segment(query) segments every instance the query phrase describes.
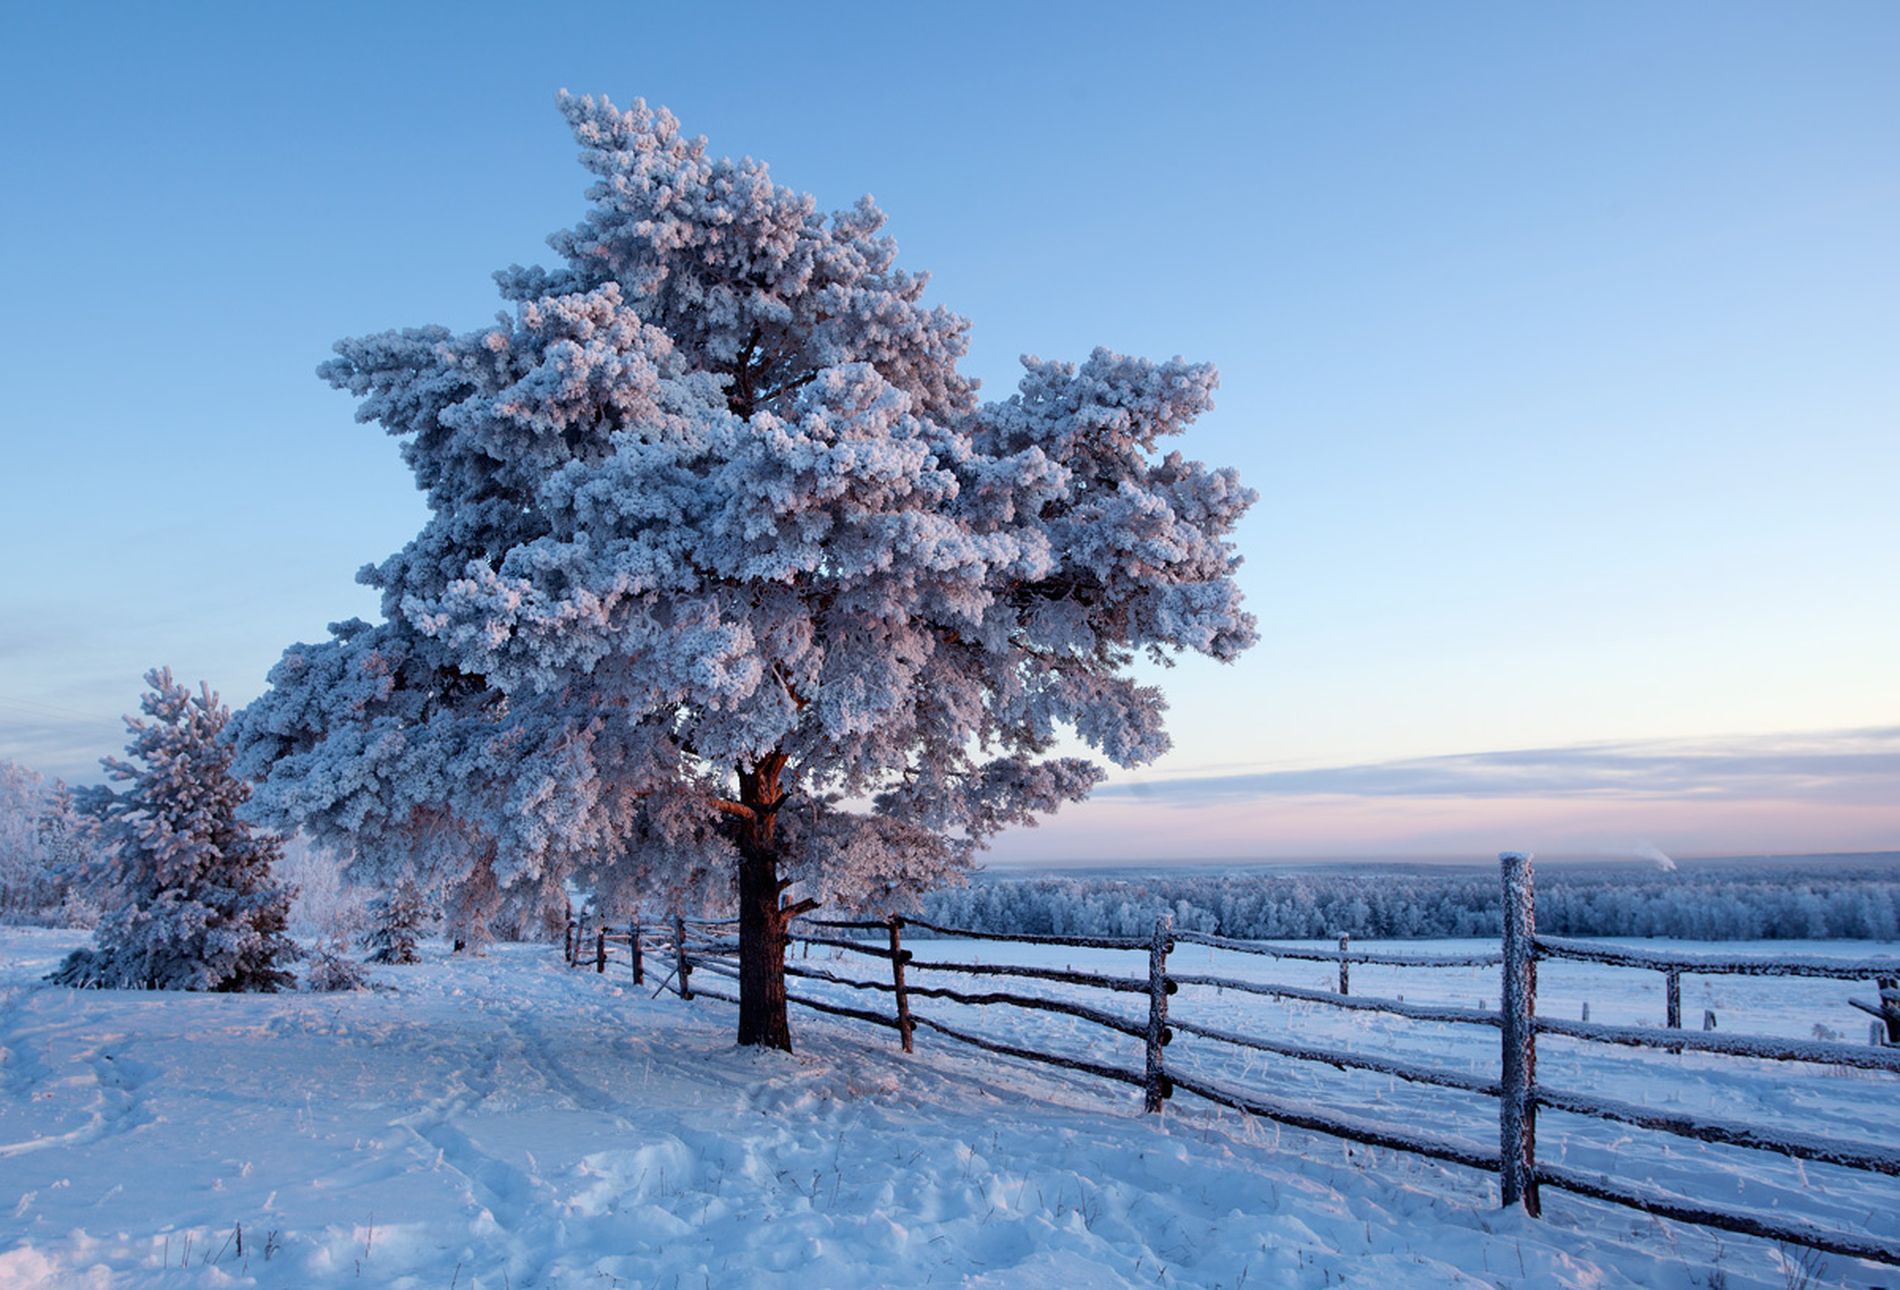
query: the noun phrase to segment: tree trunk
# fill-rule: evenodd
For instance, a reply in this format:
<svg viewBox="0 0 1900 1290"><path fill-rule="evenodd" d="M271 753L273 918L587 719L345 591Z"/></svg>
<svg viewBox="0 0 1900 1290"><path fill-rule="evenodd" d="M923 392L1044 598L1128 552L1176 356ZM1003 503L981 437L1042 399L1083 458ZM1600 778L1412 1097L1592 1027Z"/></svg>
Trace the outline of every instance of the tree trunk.
<svg viewBox="0 0 1900 1290"><path fill-rule="evenodd" d="M741 802L749 814L739 821L739 889L740 991L738 1044L792 1051L788 1020L784 965L790 912L779 900L786 884L779 879L776 816L783 794L780 778L786 758L775 751L750 769L740 769Z"/></svg>
<svg viewBox="0 0 1900 1290"><path fill-rule="evenodd" d="M775 855L747 855L741 860L739 900L740 934L739 1045L770 1047L790 1052L792 1048L788 1022L784 966L785 930L779 907L779 887Z"/></svg>

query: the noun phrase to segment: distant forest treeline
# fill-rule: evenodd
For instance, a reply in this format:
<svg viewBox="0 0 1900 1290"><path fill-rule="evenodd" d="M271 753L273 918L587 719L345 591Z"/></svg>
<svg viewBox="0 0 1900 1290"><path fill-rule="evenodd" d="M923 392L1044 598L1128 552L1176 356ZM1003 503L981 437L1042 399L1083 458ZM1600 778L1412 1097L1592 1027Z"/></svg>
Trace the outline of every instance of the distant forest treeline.
<svg viewBox="0 0 1900 1290"><path fill-rule="evenodd" d="M1496 872L1340 868L1288 874L1251 870L1222 873L1101 875L1023 878L984 877L966 888L936 891L924 900L923 916L931 921L978 930L1052 934L1144 935L1165 910L1181 928L1242 938L1266 939L1334 937L1342 933L1368 938L1487 937L1500 933L1500 888ZM1550 866L1536 875L1538 930L1557 936L1653 936L1705 940L1810 939L1900 939L1900 866L1870 856L1783 862L1692 862L1673 872L1633 866Z"/></svg>

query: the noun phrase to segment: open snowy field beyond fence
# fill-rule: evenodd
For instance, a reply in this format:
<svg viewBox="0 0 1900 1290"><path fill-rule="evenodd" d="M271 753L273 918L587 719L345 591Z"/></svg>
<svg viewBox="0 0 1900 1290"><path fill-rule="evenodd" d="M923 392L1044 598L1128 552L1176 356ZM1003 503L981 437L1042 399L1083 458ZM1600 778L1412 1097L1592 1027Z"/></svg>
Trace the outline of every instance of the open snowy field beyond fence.
<svg viewBox="0 0 1900 1290"><path fill-rule="evenodd" d="M38 981L80 934L0 928L0 1285L718 1286L796 1276L800 1284L1768 1286L1882 1283L1892 1271L1688 1227L1549 1191L1543 1221L1498 1211L1495 1176L1285 1129L1178 1095L1161 1117L1140 1115L1140 1091L987 1055L919 1030L915 1055L899 1053L891 1032L794 1009L797 1057L735 1049L730 1004L652 997L619 974L564 969L557 947L504 945L487 957L377 970L375 994L227 996L68 991ZM1539 1079L1629 1101L1886 1145L1900 1128L1897 1076L1876 1072L1546 1042L1539 1053ZM1900 1232L1900 1187L1892 1180L1546 1112L1538 1128L1542 1159L1892 1238ZM1170 1066L1376 1120L1496 1143L1496 1104L1381 1076L1248 1054L1184 1033L1169 1050ZM1187 986L1172 1002L1177 1019L1494 1072L1497 1035ZM1722 1030L1812 1038L1817 1025L1866 1041L1850 984L1785 977L1686 979L1684 1019L1714 1010ZM1664 990L1657 975L1583 963L1543 967L1539 1013L1660 1025ZM1046 1014L935 1003L932 1011L970 1031L1139 1068L1141 1042ZM1498 969L1354 968L1353 993L1495 1007ZM1184 944L1170 966L1329 988L1329 965L1256 962ZM1128 953L930 941L931 958L960 954L1130 972ZM1896 946L1782 943L1774 953L1877 954ZM1451 953L1496 943L1428 942L1404 948ZM828 969L874 971L812 950Z"/></svg>

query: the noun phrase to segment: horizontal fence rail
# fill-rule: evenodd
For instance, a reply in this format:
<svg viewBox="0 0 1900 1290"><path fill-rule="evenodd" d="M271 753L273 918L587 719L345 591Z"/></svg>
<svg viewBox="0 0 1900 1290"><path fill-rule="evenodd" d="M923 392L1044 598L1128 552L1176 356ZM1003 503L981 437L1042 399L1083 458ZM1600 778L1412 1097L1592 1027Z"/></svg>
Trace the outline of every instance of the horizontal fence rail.
<svg viewBox="0 0 1900 1290"><path fill-rule="evenodd" d="M980 975L991 975L1050 981L1055 983L1082 986L1124 993L1145 994L1149 988L1148 982L1133 978L1117 977L1064 969L1054 969L1016 965L989 965L917 960L907 960L914 969Z"/></svg>
<svg viewBox="0 0 1900 1290"><path fill-rule="evenodd" d="M1169 1024L1180 1032L1293 1059L1329 1065L1339 1069L1360 1069L1393 1076L1404 1080L1495 1097L1499 1090L1498 1081L1350 1052L1246 1036L1173 1018Z"/></svg>
<svg viewBox="0 0 1900 1290"><path fill-rule="evenodd" d="M1765 1150L1792 1157L1893 1176L1900 1175L1900 1151L1836 1141L1818 1135L1789 1133L1763 1129L1734 1121L1676 1114L1626 1102L1552 1089L1539 1084L1533 1094L1533 1101L1541 1108L1614 1121L1712 1143Z"/></svg>
<svg viewBox="0 0 1900 1290"><path fill-rule="evenodd" d="M1702 1204L1677 1197L1617 1187L1607 1179L1560 1167L1539 1164L1535 1175L1541 1184L1668 1219L1892 1265L1900 1266L1900 1244L1869 1236L1857 1236L1797 1220L1772 1220L1752 1211Z"/></svg>
<svg viewBox="0 0 1900 1290"><path fill-rule="evenodd" d="M1458 956L1426 955L1287 947L1258 942L1240 940L1203 933L1176 931L1175 940L1248 954L1289 960L1432 968L1498 966L1503 959L1497 952Z"/></svg>
<svg viewBox="0 0 1900 1290"><path fill-rule="evenodd" d="M1370 1145L1400 1150L1489 1172L1498 1170L1498 1156L1473 1144L1385 1128L1354 1119L1324 1114L1305 1107L1255 1094L1242 1094L1191 1077L1178 1075L1173 1078L1177 1088L1218 1104L1294 1127Z"/></svg>
<svg viewBox="0 0 1900 1290"><path fill-rule="evenodd" d="M1145 951L1151 947L1147 938L1109 937L987 932L943 926L914 918L902 919L904 927L922 928L943 936L999 942L1049 945L1073 948L1110 949Z"/></svg>
<svg viewBox="0 0 1900 1290"><path fill-rule="evenodd" d="M1541 959L1564 959L1690 975L1736 975L1864 980L1900 974L1900 959L1887 957L1858 960L1819 958L1768 960L1643 951L1616 946L1601 946L1575 940L1537 936L1533 943Z"/></svg>
<svg viewBox="0 0 1900 1290"><path fill-rule="evenodd" d="M1537 1033L1607 1044L1658 1049L1673 1052L1687 1051L1739 1057L1900 1072L1900 1049L1865 1047L1840 1042L1792 1040L1761 1036L1726 1035L1715 1032L1681 1032L1662 1029L1601 1024L1538 1016L1533 1022Z"/></svg>
<svg viewBox="0 0 1900 1290"><path fill-rule="evenodd" d="M1348 1010L1384 1012L1414 1020L1497 1027L1501 1022L1501 1014L1484 1010L1445 1005L1424 1005L1374 997L1345 995L1336 992L1196 974L1175 974L1169 979L1181 985L1207 986L1220 989L1329 1005Z"/></svg>
<svg viewBox="0 0 1900 1290"><path fill-rule="evenodd" d="M1084 1060L1011 1045L969 1034L924 1016L913 1016L917 1024L969 1045L991 1052L1130 1084L1140 1087L1145 1084L1145 1075Z"/></svg>
<svg viewBox="0 0 1900 1290"><path fill-rule="evenodd" d="M1537 935L1530 857L1503 856L1504 935L1498 952L1436 955L1354 950L1342 935L1337 951L1174 930L1164 914L1150 938L994 933L912 919L803 919L788 941L884 963L887 979L850 975L795 961L784 963L786 977L887 998L891 1012L786 991L788 1004L897 1031L907 1053L917 1028L978 1050L1140 1088L1151 1112L1177 1092L1292 1127L1500 1175L1503 1200L1537 1214L1540 1188L1547 1187L1669 1219L1899 1266L1900 1242L1625 1185L1621 1180L1539 1161L1534 1134L1539 1111L1586 1117L1689 1139L1900 1178L1900 1149L1675 1112L1547 1086L1535 1078L1537 1038L1900 1073L1900 1048L1680 1030L1679 978L1686 974L1876 980L1878 1004L1852 1003L1880 1017L1900 1008L1900 960L1817 958L1776 960L1654 952ZM1497 1101L1498 1150L1242 1089L1169 1068L1164 1053L1177 1034L1296 1061L1373 1073ZM1170 1015L1171 998L1184 988L1230 991L1435 1024L1487 1027L1500 1034L1500 1064L1495 1077L1232 1030ZM568 962L602 971L624 951L639 983L644 953L672 963L659 989L739 1003L736 994L691 983L697 971L726 982L740 979L735 921L672 918L655 926L601 927L591 940L570 924ZM1664 973L1667 986L1667 1026L1655 1028L1570 1021L1536 1014L1536 963L1570 961ZM1146 1059L1139 1070L994 1039L915 1011L915 1001L1053 1014L1142 1042ZM1352 964L1412 969L1496 967L1504 974L1498 1011L1350 994ZM916 958L901 937L914 929L933 942L951 939L1147 954L1146 976L1029 965ZM1167 969L1179 943L1283 961L1336 964L1339 989L1329 990ZM1146 1000L1146 1016L1015 989L916 984L908 974L921 971L1066 986Z"/></svg>

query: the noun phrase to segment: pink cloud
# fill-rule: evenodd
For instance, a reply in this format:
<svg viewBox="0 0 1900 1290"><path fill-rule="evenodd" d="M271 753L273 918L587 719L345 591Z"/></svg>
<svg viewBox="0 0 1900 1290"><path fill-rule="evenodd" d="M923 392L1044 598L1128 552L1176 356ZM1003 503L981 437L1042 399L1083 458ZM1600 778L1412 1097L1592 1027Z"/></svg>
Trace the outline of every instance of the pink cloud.
<svg viewBox="0 0 1900 1290"><path fill-rule="evenodd" d="M1502 849L1533 849L1549 854L1634 855L1647 843L1687 855L1801 853L1900 848L1900 731L1882 729L1690 742L1657 742L1467 755L1323 770L1243 774L1118 783L1035 830L1020 830L1000 840L991 857L998 863L1385 856L1489 856Z"/></svg>

